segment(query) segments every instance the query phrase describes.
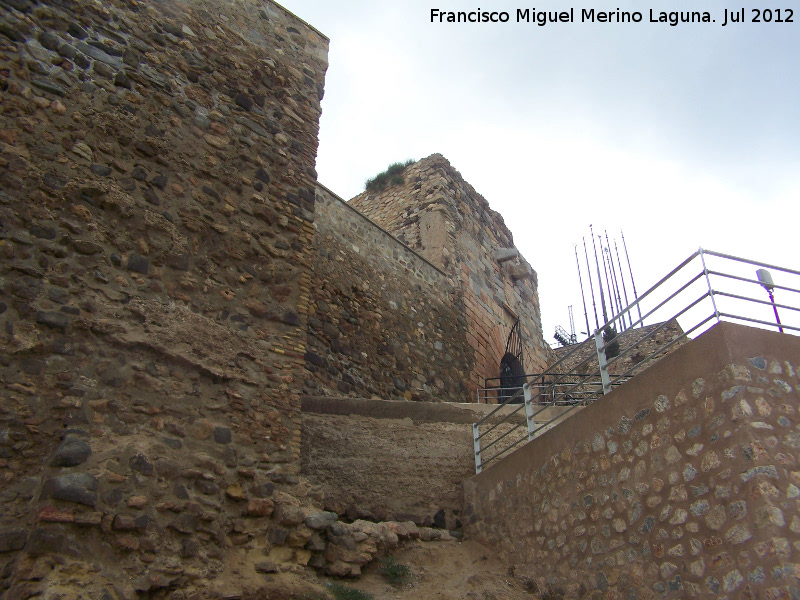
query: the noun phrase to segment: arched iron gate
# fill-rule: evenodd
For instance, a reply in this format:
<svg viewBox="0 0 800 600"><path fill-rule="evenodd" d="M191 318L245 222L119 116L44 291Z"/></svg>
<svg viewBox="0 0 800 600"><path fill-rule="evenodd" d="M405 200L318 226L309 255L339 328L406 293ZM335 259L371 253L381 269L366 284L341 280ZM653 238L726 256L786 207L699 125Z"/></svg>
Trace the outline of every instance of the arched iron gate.
<svg viewBox="0 0 800 600"><path fill-rule="evenodd" d="M508 337L505 352L500 362L500 370L499 374L500 384L499 401L504 402L520 389L525 382L524 351L520 328L520 322L518 318L512 327ZM523 401L521 395L514 399L515 404Z"/></svg>

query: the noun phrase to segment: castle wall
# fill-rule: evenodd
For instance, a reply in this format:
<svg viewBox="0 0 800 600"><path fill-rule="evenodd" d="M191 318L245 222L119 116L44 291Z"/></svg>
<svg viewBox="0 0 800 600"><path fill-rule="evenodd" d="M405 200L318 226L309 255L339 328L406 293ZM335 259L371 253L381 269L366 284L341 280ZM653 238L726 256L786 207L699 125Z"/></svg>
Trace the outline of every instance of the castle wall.
<svg viewBox="0 0 800 600"><path fill-rule="evenodd" d="M689 337L680 339L684 333L676 319L666 322L629 329L620 333L616 339L620 347L620 353L626 356L609 363L609 373L613 376L630 371L630 375L635 375L649 367L652 363L690 341ZM584 373L599 369L598 364L596 345L593 338L584 341L582 347L576 350L575 345L563 346L552 350L556 361L573 351L573 354L560 363L556 371L560 373L579 372ZM631 371L632 367L641 362L643 363ZM635 350L625 353L635 346ZM652 358L644 360L652 354ZM664 350L664 346L670 346Z"/></svg>
<svg viewBox="0 0 800 600"><path fill-rule="evenodd" d="M669 355L637 377L557 427L465 483L465 534L497 547L505 561L516 566L516 572L536 579L541 589L573 599L598 590L605 597L646 598L784 598L796 593L800 553L800 473L797 462L800 397L800 346L796 337L722 323Z"/></svg>
<svg viewBox="0 0 800 600"><path fill-rule="evenodd" d="M226 557L237 550L304 565L313 553L302 547L313 532L296 529L303 520L284 516L306 501L295 491L299 467L300 409L311 276L317 136L328 40L274 3L191 0L168 2L17 1L0 3L0 456L0 595L77 594L76 580L91 597L129 598L167 588L196 588L214 598L214 580L230 566Z"/></svg>
<svg viewBox="0 0 800 600"><path fill-rule="evenodd" d="M306 364L313 377L308 382L310 392L319 395L347 395L370 398L465 402L469 397L464 374L472 369L472 353L467 341L467 326L460 294L445 274L320 185L317 190L314 248L314 280L306 357Z"/></svg>
<svg viewBox="0 0 800 600"><path fill-rule="evenodd" d="M515 249L512 236L502 219L441 155L432 155L408 167L404 174L405 184L388 187L384 192L365 192L349 201L353 206L445 271L459 284L468 325L468 340L473 352L475 366L469 376L470 390L483 387L485 377L497 377L509 333L518 316L525 346L525 371L529 373L543 371L551 358L550 350L542 336L536 274Z"/></svg>
<svg viewBox="0 0 800 600"><path fill-rule="evenodd" d="M471 437L473 423L484 415L477 409L489 407L477 404L433 403L417 403L341 398L318 398L304 397L302 456L303 471L310 481L325 490L325 509L354 519L412 521L419 526L434 526L451 530L458 528L463 502L462 481L474 473ZM420 473L427 473L424 485L420 485Z"/></svg>

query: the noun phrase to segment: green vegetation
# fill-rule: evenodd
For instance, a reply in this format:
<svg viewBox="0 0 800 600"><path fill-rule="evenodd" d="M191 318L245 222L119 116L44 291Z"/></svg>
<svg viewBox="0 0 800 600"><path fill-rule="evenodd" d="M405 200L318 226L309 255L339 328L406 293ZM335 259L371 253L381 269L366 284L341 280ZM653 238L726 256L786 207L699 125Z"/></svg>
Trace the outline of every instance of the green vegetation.
<svg viewBox="0 0 800 600"><path fill-rule="evenodd" d="M371 594L349 587L337 582L329 583L325 584L328 589L328 593L323 594L315 593L310 595L306 594L301 597L302 600L374 600Z"/></svg>
<svg viewBox="0 0 800 600"><path fill-rule="evenodd" d="M373 178L366 181L365 187L368 192L382 192L388 187L402 185L405 181L403 174L407 167L414 164L415 160L408 160L402 163L392 163L384 172L380 173Z"/></svg>
<svg viewBox="0 0 800 600"><path fill-rule="evenodd" d="M380 574L387 582L394 586L401 586L408 582L411 572L409 566L399 563L392 557L381 558Z"/></svg>
<svg viewBox="0 0 800 600"><path fill-rule="evenodd" d="M335 600L373 600L373 596L371 594L352 588L350 588L339 583L330 583L328 586Z"/></svg>

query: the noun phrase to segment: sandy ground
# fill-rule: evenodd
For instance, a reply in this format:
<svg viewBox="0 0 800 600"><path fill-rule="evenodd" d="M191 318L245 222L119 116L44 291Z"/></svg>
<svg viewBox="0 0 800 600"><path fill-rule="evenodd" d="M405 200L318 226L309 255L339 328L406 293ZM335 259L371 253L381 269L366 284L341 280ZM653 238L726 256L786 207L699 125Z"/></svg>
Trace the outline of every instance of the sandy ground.
<svg viewBox="0 0 800 600"><path fill-rule="evenodd" d="M381 561L375 561L365 569L360 579L340 582L348 586L371 594L375 600L537 600L539 596L526 590L526 582L509 574L508 568L495 558L489 549L473 541L441 541L425 542L414 540L403 544L390 555L399 564L407 565L412 572L406 585L396 586L390 585L381 574Z"/></svg>
<svg viewBox="0 0 800 600"><path fill-rule="evenodd" d="M403 542L388 555L398 564L407 566L411 574L403 584L395 585L389 584L380 571L385 563L378 559L365 566L360 577L336 579L298 568L286 572L265 574L255 571L254 563L263 562L263 554L250 554L244 550L236 551L228 556L225 573L214 583L215 597L248 600L290 600L334 600L329 585L333 583L342 586L351 594L355 590L367 593L374 600L542 600L527 578L509 575L509 569L494 556L490 549L474 541L421 541L417 539Z"/></svg>

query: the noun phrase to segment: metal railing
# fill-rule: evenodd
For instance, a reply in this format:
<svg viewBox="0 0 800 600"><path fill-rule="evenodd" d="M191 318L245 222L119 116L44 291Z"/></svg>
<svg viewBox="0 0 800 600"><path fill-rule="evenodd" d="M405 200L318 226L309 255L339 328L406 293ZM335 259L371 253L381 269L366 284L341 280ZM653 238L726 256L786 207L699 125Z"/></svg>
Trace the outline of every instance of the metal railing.
<svg viewBox="0 0 800 600"><path fill-rule="evenodd" d="M473 426L476 473L541 433L565 420L576 409L596 401L676 348L720 321L738 322L791 334L800 333L800 271L701 249L680 264L635 301L595 330L593 336L572 347L543 373L516 377L513 387L489 384L495 380L486 380L486 387L478 390L478 402L497 402L498 406ZM513 416L524 409L526 422L515 424ZM514 410L503 411L502 406L518 404ZM775 301L774 292L780 293L781 303ZM767 269L775 273L776 285ZM645 320L653 324L645 327Z"/></svg>
<svg viewBox="0 0 800 600"><path fill-rule="evenodd" d="M477 390L477 403L502 405L509 404L523 404L522 386L526 384L533 390L538 390L539 393L534 393L535 403L560 406L582 405L594 400L602 393L602 383L599 379L595 381L591 380L592 374L586 373L549 373L527 374L515 377L515 385L510 385L502 378L486 378L484 387ZM579 381L583 383L578 386L572 385Z"/></svg>

